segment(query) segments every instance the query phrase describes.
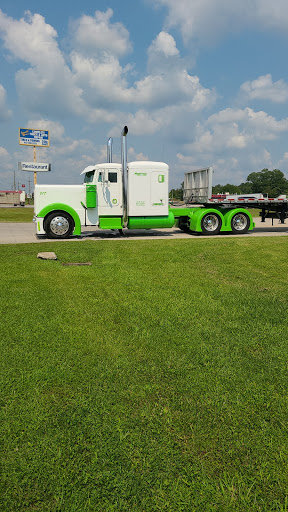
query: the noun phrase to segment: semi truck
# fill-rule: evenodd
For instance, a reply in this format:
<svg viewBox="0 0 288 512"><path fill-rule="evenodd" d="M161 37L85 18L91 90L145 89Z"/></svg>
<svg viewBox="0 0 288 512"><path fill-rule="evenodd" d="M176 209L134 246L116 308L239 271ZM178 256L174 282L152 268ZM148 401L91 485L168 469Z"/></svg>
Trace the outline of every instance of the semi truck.
<svg viewBox="0 0 288 512"><path fill-rule="evenodd" d="M127 139L128 129L126 125L121 132L121 163L114 163L112 156L112 141L110 137L107 144L107 162L88 166L82 171L83 183L79 185L35 185L34 198L34 217L37 235L45 235L49 238L60 239L80 235L83 226L93 226L99 229L119 230L122 234L124 229L145 229L172 228L176 226L187 233L194 234L216 235L222 232L244 234L255 226L251 213L247 210L245 201L213 201L212 196L212 167L202 168L185 173L184 184L184 206L178 207L169 204L169 166L163 162L141 161L127 162ZM285 213L287 217L287 200Z"/></svg>

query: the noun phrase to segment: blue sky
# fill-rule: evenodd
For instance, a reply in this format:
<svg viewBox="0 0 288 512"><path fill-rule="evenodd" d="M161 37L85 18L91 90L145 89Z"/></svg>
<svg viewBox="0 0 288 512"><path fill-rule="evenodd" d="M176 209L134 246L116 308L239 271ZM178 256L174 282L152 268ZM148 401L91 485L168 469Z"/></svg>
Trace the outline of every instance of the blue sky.
<svg viewBox="0 0 288 512"><path fill-rule="evenodd" d="M50 149L37 148L37 161L52 163L52 173L38 174L38 183L81 183L80 172L88 165L106 161L106 143L109 136L113 137L114 162L119 160L121 128L128 124L128 159L165 161L170 167L170 187L180 187L185 172L203 166L214 166L214 183L239 183L246 180L249 173L264 168L280 168L288 178L288 73L287 69L288 31L288 5L286 0L244 0L240 3L229 0L168 0L83 1L79 4L63 1L27 2L1 0L0 17L0 189L11 188L16 170L16 182L28 184L31 174L17 171L18 161L33 161L33 148L19 146L18 133L20 127L50 130Z"/></svg>

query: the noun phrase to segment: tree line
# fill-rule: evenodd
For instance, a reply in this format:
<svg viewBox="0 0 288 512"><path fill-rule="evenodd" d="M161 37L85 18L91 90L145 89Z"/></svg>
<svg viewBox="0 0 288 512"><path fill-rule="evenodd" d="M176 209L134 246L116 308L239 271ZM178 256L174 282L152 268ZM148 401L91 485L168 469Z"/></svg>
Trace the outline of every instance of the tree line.
<svg viewBox="0 0 288 512"><path fill-rule="evenodd" d="M271 171L266 168L258 172L253 172L249 174L245 182L239 185L235 185L228 183L224 185L219 184L212 187L212 194L224 194L225 192L229 192L229 194L248 194L259 193L266 194L270 197L277 197L282 194L288 194L288 181L285 177L284 173L278 169L271 170ZM174 200L183 200L184 181L179 189L170 189L169 197Z"/></svg>

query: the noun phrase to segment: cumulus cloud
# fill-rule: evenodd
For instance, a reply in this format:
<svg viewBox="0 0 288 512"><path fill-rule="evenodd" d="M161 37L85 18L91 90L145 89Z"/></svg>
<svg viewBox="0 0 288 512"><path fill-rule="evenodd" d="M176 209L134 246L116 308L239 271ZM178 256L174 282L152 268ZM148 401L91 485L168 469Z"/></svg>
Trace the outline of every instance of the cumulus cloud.
<svg viewBox="0 0 288 512"><path fill-rule="evenodd" d="M129 117L136 134L155 133L164 122L159 119L159 110L170 109L170 115L174 106L181 108L183 112L197 112L211 105L215 100L215 91L203 87L198 77L189 74L186 63L180 56L175 39L167 32L161 31L147 50L147 75L135 81L132 80L131 65L122 66L119 59L131 50L128 30L120 23L112 23L113 10L109 9L105 12L96 11L95 16L83 16L74 22L69 65L58 45L56 30L39 14L26 13L25 17L18 20L11 18L0 11L0 35L3 39L5 48L16 58L28 63L28 68L18 70L16 74L16 84L20 100L27 112L55 119L69 115L80 116L93 123L116 123L123 117L126 110L130 109Z"/></svg>
<svg viewBox="0 0 288 512"><path fill-rule="evenodd" d="M288 130L288 118L286 118L279 120L263 111L255 111L252 109L247 107L244 109L233 109L229 108L212 115L208 119L206 123L216 129L219 127L224 130L228 128L237 128L238 134L240 128L242 135L246 135L247 142L252 139L261 140L274 140L279 134ZM224 136L222 141L225 143Z"/></svg>
<svg viewBox="0 0 288 512"><path fill-rule="evenodd" d="M241 85L240 89L243 94L245 99L250 100L267 100L276 103L286 103L288 99L288 85L283 79L273 82L271 74L266 74L252 81L246 81Z"/></svg>
<svg viewBox="0 0 288 512"><path fill-rule="evenodd" d="M5 168L6 167L11 167L11 158L6 148L0 146L0 163L1 167Z"/></svg>
<svg viewBox="0 0 288 512"><path fill-rule="evenodd" d="M242 28L253 27L275 30L287 32L288 22L288 6L286 0L255 0L252 2L249 0L243 0L240 2L233 2L230 0L205 0L179 0L176 2L173 0L153 0L153 5L163 6L167 7L168 11L166 22L168 28L175 26L179 27L185 40L195 39L204 42L211 41L228 33L234 33Z"/></svg>
<svg viewBox="0 0 288 512"><path fill-rule="evenodd" d="M2 121L6 121L11 118L12 114L12 112L7 106L7 100L6 96L7 96L5 88L0 83L0 122Z"/></svg>
<svg viewBox="0 0 288 512"><path fill-rule="evenodd" d="M89 119L95 121L106 118L119 124L119 120L128 116L119 110L129 108L133 111L138 108L134 113L129 113L128 118L136 134L153 134L162 126L167 124L167 113L169 109L170 117L174 108L181 110L183 115L188 112L197 112L212 105L215 101L216 95L215 91L203 87L198 77L189 74L185 62L180 56L174 38L166 32L161 32L151 44L148 50L148 74L143 78L131 84L130 67L122 67L117 56L107 52L102 52L94 56L87 56L79 51L73 51L71 55L72 70L75 82L83 91L83 97L91 108L88 115ZM160 114L165 115L162 120Z"/></svg>
<svg viewBox="0 0 288 512"><path fill-rule="evenodd" d="M283 119L278 121L273 117L262 111L257 112L247 107L244 110L228 108L210 116L204 124L197 123L197 133L194 142L189 147L190 151L195 151L201 153L218 153L226 149L237 150L242 150L260 141L270 141L274 140L282 133L288 131L288 118Z"/></svg>
<svg viewBox="0 0 288 512"><path fill-rule="evenodd" d="M158 53L165 56L166 57L171 57L179 55L179 50L177 49L175 40L169 33L162 31L161 31L151 45L149 49L149 53Z"/></svg>
<svg viewBox="0 0 288 512"><path fill-rule="evenodd" d="M131 51L132 47L129 37L129 33L122 23L117 22L112 24L111 19L113 15L113 10L109 7L106 12L96 11L94 17L83 15L79 20L75 21L72 25L75 42L77 47L85 51L85 53L98 54L100 50L119 56L122 56Z"/></svg>
<svg viewBox="0 0 288 512"><path fill-rule="evenodd" d="M177 154L178 162L184 170L203 166L212 165L215 173L214 183L228 183L227 175L231 182L236 184L246 180L247 175L254 170L259 170L265 167L272 168L271 144L283 135L288 132L288 117L279 120L263 111L256 111L247 107L243 109L227 108L210 116L203 122L197 122L192 141L182 145L183 151ZM278 162L273 162L276 167Z"/></svg>
<svg viewBox="0 0 288 512"><path fill-rule="evenodd" d="M56 41L57 33L53 27L45 22L43 16L27 12L25 17L18 21L6 15L0 10L0 35L3 39L5 48L17 59L21 59L31 66L27 69L21 69L16 74L16 84L20 99L27 110L37 112L49 111L55 114L72 112L79 114L85 110L85 106L81 97L82 90L74 85L73 77L70 70L65 61Z"/></svg>
<svg viewBox="0 0 288 512"><path fill-rule="evenodd" d="M63 144L66 140L65 129L63 125L59 122L52 121L48 119L43 118L37 119L31 119L27 121L27 127L31 127L37 129L45 130L49 130L49 138L53 145Z"/></svg>
<svg viewBox="0 0 288 512"><path fill-rule="evenodd" d="M94 57L88 57L79 52L74 51L71 55L72 68L76 84L84 91L83 96L92 107L106 106L116 104L145 106L148 110L181 103L189 103L192 110L201 110L215 101L215 92L208 89L203 88L198 77L190 75L185 67L185 63L180 57L174 38L169 34L161 32L148 48L148 64L149 74L129 86L128 79L129 68L122 68L117 56L107 52Z"/></svg>

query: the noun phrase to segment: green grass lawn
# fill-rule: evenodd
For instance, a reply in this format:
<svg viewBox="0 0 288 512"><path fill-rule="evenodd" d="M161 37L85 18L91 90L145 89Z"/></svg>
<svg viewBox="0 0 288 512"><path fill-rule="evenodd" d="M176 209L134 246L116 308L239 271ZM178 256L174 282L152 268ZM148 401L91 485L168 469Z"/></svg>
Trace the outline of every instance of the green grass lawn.
<svg viewBox="0 0 288 512"><path fill-rule="evenodd" d="M6 208L1 206L0 211L0 223L3 222L32 222L32 221L34 214L34 208L28 207L10 207Z"/></svg>
<svg viewBox="0 0 288 512"><path fill-rule="evenodd" d="M287 324L288 286L287 240L283 238L245 238L156 241L83 241L79 242L8 245L1 246L0 333L2 369L2 439L3 475L0 502L0 512L58 512L235 511L288 511L288 370L288 328ZM59 261L45 261L35 258L39 250L56 252ZM89 262L93 266L62 266L64 262Z"/></svg>

